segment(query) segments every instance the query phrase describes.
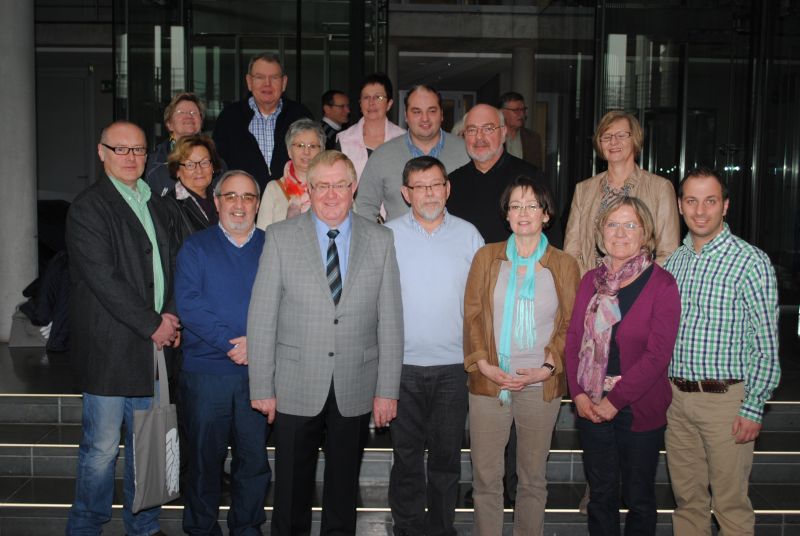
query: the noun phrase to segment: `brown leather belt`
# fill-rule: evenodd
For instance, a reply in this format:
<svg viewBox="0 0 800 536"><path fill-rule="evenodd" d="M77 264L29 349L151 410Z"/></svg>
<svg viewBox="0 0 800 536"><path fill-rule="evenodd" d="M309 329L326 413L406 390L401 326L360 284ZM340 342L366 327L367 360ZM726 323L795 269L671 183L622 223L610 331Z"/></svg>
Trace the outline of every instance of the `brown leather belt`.
<svg viewBox="0 0 800 536"><path fill-rule="evenodd" d="M712 379L693 381L682 378L675 377L671 377L670 380L677 389L683 392L725 393L728 392L728 387L742 382L744 380L736 379L712 380Z"/></svg>

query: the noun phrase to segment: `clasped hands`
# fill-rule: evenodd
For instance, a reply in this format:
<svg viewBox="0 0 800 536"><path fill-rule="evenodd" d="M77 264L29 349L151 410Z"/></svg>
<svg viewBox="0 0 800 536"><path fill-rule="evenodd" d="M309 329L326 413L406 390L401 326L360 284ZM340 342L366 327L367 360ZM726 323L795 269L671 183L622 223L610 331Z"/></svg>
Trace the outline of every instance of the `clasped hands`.
<svg viewBox="0 0 800 536"><path fill-rule="evenodd" d="M594 403L584 392L574 397L574 402L579 416L595 423L598 423L612 420L619 411L605 397L598 403Z"/></svg>
<svg viewBox="0 0 800 536"><path fill-rule="evenodd" d="M489 364L487 360L482 359L477 362L478 370L486 377L499 386L501 390L519 391L528 385L542 382L551 377L550 371L544 367L538 368L521 368L516 370L514 375L505 372L498 366Z"/></svg>
<svg viewBox="0 0 800 536"><path fill-rule="evenodd" d="M161 313L162 320L159 326L151 336L151 338L159 350L166 346L169 347L179 347L181 339L180 333L181 325L177 316L170 313Z"/></svg>

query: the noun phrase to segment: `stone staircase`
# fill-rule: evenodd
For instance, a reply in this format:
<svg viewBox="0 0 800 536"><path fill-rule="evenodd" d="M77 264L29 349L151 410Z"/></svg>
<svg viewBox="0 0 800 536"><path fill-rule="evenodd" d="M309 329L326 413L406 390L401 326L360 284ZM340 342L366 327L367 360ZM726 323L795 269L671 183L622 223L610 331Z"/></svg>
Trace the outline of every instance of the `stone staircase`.
<svg viewBox="0 0 800 536"><path fill-rule="evenodd" d="M28 536L62 534L73 494L80 429L81 396L65 394L44 395L0 394L0 536L24 535ZM751 479L750 495L757 514L757 534L786 536L800 533L800 402L776 402L770 404L765 419L764 431L757 442L754 468ZM586 535L586 518L578 513L577 504L583 492L584 481L578 437L573 425L574 417L569 403L565 400L559 416L547 470L549 485L545 532L549 535ZM371 436L362 464L359 518L359 535L391 535L391 519L387 498L389 472L392 460L389 435L385 433ZM659 508L658 535L672 535L670 517L674 503L662 454L657 477L657 492ZM462 492L457 514L459 534L471 534L472 508L467 498L471 479L468 445L466 441L462 450ZM162 517L162 529L169 534L181 534L182 504L180 500L165 507ZM118 481L114 501L114 517L104 534L124 534L121 519L121 478L124 461L121 453L117 468ZM220 518L224 531L228 497L225 493ZM512 510L506 510L506 533L511 534ZM321 454L318 470L320 482L325 458ZM314 520L319 520L319 501L315 500ZM267 498L267 517L271 514L271 497ZM271 461L275 452L269 446Z"/></svg>

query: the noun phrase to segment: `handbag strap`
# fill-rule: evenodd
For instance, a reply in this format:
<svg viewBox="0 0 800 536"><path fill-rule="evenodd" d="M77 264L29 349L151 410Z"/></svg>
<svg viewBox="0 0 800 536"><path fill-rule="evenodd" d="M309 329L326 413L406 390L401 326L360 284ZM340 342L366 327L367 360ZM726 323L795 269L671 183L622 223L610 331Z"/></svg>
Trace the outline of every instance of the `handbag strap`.
<svg viewBox="0 0 800 536"><path fill-rule="evenodd" d="M153 345L154 381L154 395L156 395L155 390L155 381L158 380L158 400L157 407L165 407L170 405L170 401L168 383L168 378L164 353L163 348L159 350L155 344Z"/></svg>

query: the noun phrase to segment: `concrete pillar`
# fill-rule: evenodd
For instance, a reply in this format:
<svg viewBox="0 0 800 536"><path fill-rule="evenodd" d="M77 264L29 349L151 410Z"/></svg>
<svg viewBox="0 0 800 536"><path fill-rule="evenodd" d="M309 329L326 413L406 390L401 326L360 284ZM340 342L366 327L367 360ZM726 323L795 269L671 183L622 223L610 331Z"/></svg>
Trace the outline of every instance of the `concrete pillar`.
<svg viewBox="0 0 800 536"><path fill-rule="evenodd" d="M3 208L0 212L0 303L0 340L5 341L9 338L12 312L17 304L24 300L21 292L37 274L37 207L36 152L34 2L27 0L3 0L0 4L0 48L3 52L3 59L0 65L0 118L0 139L4 140L0 155L0 177L2 181Z"/></svg>
<svg viewBox="0 0 800 536"><path fill-rule="evenodd" d="M514 47L512 50L512 73L511 86L510 90L518 92L522 95L529 110L526 125L527 128L532 128L536 99L535 51L533 47Z"/></svg>

